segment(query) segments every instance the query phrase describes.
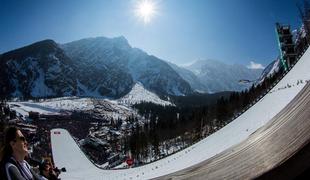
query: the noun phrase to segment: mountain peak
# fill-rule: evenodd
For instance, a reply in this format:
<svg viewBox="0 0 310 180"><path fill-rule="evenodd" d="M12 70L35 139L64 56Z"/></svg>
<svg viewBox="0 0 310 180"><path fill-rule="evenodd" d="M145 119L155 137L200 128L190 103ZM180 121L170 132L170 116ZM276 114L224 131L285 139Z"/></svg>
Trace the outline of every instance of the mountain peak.
<svg viewBox="0 0 310 180"><path fill-rule="evenodd" d="M131 49L131 47L127 39L123 36L118 36L120 37L115 37L111 39L115 45L124 49Z"/></svg>
<svg viewBox="0 0 310 180"><path fill-rule="evenodd" d="M63 44L61 46L63 49L68 50L67 46L68 47L75 47L71 50L78 50L87 48L92 47L92 48L94 51L98 50L100 51L110 49L116 47L120 49L127 50L131 49L131 47L128 42L126 38L123 36L116 37L112 38L108 38L103 36L97 36L99 37L94 37L86 38L78 40ZM68 52L71 53L75 53L73 52Z"/></svg>
<svg viewBox="0 0 310 180"><path fill-rule="evenodd" d="M43 45L50 45L57 46L57 44L54 40L50 39L44 39L46 40L42 40L32 44L29 46L38 44Z"/></svg>
<svg viewBox="0 0 310 180"><path fill-rule="evenodd" d="M123 36L120 36L112 38L113 40L119 42L129 44L127 39Z"/></svg>
<svg viewBox="0 0 310 180"><path fill-rule="evenodd" d="M119 42L125 43L129 44L128 43L127 39L123 36L121 35L122 36L113 37L109 38L111 37L99 36L95 37L85 38L84 39L92 40L105 41L110 41L108 40ZM82 38L81 40L83 40Z"/></svg>
<svg viewBox="0 0 310 180"><path fill-rule="evenodd" d="M58 48L58 45L54 40L50 39L46 39L46 40L39 41L29 45L19 49L22 49L26 48L29 49L51 49ZM18 48L17 50L19 50Z"/></svg>
<svg viewBox="0 0 310 180"><path fill-rule="evenodd" d="M22 58L23 56L35 54L40 53L48 53L48 52L56 50L58 47L57 43L54 41L50 39L46 39L46 40L39 41L29 45L7 52L1 55L5 56L3 57L7 57L10 59Z"/></svg>
<svg viewBox="0 0 310 180"><path fill-rule="evenodd" d="M68 56L75 62L79 62L84 66L79 69L86 69L88 74L94 64L96 64L96 69L104 68L97 72L103 76L104 80L100 81L112 86L116 85L116 78L121 88L110 88L113 89L118 89L119 92L122 91L121 95L128 92L126 91L133 86L133 82L138 81L142 83L147 89L162 95L169 94L177 95L180 94L188 94L192 92L190 85L184 80L165 62L155 57L150 55L139 49L131 47L124 36L112 38L100 37L80 40L65 44L62 47ZM123 88L125 84L125 78L129 79L127 85ZM89 68L85 68L86 65Z"/></svg>
<svg viewBox="0 0 310 180"><path fill-rule="evenodd" d="M225 64L225 63L219 60L211 59L202 59L204 60L200 60L196 61L196 63L211 64Z"/></svg>
<svg viewBox="0 0 310 180"><path fill-rule="evenodd" d="M245 85L242 85L238 83L240 79L256 79L261 75L262 70L252 69L248 69L246 66L238 64L227 64L223 62L210 59L205 60L201 60L197 61L191 65L186 67L187 69L191 71L197 76L201 83L205 85L208 88L204 91L212 92L227 91L239 91L243 90L249 86Z"/></svg>
<svg viewBox="0 0 310 180"><path fill-rule="evenodd" d="M216 60L212 59L199 59L201 60L197 60L191 64L183 67L188 68L194 68L194 67L196 68L201 67L201 68L205 66L208 66L213 65L211 66L218 65L224 65L226 64L221 61Z"/></svg>

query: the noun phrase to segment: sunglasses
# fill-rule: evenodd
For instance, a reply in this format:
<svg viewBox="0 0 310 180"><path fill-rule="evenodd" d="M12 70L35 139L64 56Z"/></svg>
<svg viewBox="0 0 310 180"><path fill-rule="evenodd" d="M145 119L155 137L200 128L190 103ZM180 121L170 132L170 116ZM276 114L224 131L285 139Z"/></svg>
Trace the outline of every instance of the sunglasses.
<svg viewBox="0 0 310 180"><path fill-rule="evenodd" d="M26 138L23 136L18 137L16 138L19 139L21 141L26 142Z"/></svg>

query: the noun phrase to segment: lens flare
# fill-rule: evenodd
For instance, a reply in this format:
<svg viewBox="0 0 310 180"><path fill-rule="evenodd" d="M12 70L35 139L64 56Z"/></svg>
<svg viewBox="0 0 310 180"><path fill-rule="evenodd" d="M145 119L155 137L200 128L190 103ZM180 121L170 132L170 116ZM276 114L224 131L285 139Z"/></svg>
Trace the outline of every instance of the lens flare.
<svg viewBox="0 0 310 180"><path fill-rule="evenodd" d="M154 2L150 0L142 0L138 2L135 11L137 16L142 19L145 24L149 23L155 14L156 12L156 6Z"/></svg>

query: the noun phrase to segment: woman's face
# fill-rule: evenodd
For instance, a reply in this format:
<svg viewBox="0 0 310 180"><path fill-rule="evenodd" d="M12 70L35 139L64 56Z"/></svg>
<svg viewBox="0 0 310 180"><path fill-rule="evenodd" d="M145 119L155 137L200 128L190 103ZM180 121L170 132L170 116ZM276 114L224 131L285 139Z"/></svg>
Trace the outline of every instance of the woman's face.
<svg viewBox="0 0 310 180"><path fill-rule="evenodd" d="M50 163L47 163L44 167L44 168L43 172L46 177L48 177L49 173L50 173L51 167Z"/></svg>
<svg viewBox="0 0 310 180"><path fill-rule="evenodd" d="M16 138L15 141L11 144L12 146L13 152L17 153L21 155L26 156L28 153L28 144L25 138L20 130L18 130L16 134Z"/></svg>

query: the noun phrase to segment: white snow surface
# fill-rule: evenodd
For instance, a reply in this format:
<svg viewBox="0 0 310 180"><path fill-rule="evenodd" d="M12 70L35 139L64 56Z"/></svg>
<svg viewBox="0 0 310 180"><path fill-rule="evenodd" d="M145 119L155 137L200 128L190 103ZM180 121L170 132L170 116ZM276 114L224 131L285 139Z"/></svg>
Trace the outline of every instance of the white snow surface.
<svg viewBox="0 0 310 180"><path fill-rule="evenodd" d="M278 59L273 63L272 68L271 66L269 70L268 67L270 66L270 65L263 71L262 76L261 76L256 84L260 84L266 79L264 78L270 77L278 71L279 71L279 69L281 65L280 60ZM267 70L268 69L268 72L264 72Z"/></svg>
<svg viewBox="0 0 310 180"><path fill-rule="evenodd" d="M90 98L69 98L65 99L52 99L51 101L47 101L40 103L39 104L45 107L62 110L89 110L94 108L94 106Z"/></svg>
<svg viewBox="0 0 310 180"><path fill-rule="evenodd" d="M55 129L51 131L52 150L54 161L57 167L66 167L67 172L60 174L61 178L65 180L87 179L97 180L106 179L148 179L157 177L171 173L194 165L212 157L237 144L248 138L251 134L264 125L283 109L298 93L305 86L305 82L310 80L310 75L309 69L310 65L310 50L309 48L293 68L272 90L249 109L232 122L215 133L195 144L177 153L152 163L140 167L120 170L103 170L96 167L90 162L67 131L63 129ZM298 83L301 79L304 83Z"/></svg>
<svg viewBox="0 0 310 180"><path fill-rule="evenodd" d="M59 114L58 111L57 111L53 109L37 106L34 104L29 103L29 104L21 102L11 102L7 103L9 104L11 109L16 111L16 113L23 116L23 117L27 117L28 116L30 111L35 112L39 112L41 114L45 114L49 115L54 114L56 115Z"/></svg>
<svg viewBox="0 0 310 180"><path fill-rule="evenodd" d="M31 94L31 95L35 97L39 97L43 95L54 95L53 91L49 88L46 86L44 77L44 73L42 69L37 70L39 71L39 76L33 83Z"/></svg>
<svg viewBox="0 0 310 180"><path fill-rule="evenodd" d="M10 107L18 113L23 115L24 116L28 116L28 112L32 111L34 112L38 112L41 114L54 115L58 115L61 111L82 110L87 110L95 108L90 98L83 98L69 97L65 97L63 98L56 98L47 100L40 102L33 102L29 101L23 102L9 102Z"/></svg>
<svg viewBox="0 0 310 180"><path fill-rule="evenodd" d="M95 108L94 103L94 99L90 98L68 97L64 97L60 98L55 98L51 99L43 100L39 102L27 101L22 102L14 101L8 103L14 111L15 110L18 114L24 115L22 117L27 117L30 111L37 112L41 114L54 115L58 115L65 111L85 111L90 110ZM127 106L142 102L150 102L161 105L172 105L172 103L168 101L161 100L157 95L145 89L141 83L137 83L128 94L121 98L117 100L99 99L95 99L103 104L109 105L114 111L107 111L101 112L107 117L111 117L115 119L119 118L124 119L131 115L133 112Z"/></svg>
<svg viewBox="0 0 310 180"><path fill-rule="evenodd" d="M116 101L105 99L80 98L78 97L63 97L61 98L56 98L45 100L41 102L25 101L27 102L9 102L10 107L14 110L19 114L23 115L23 117L27 117L30 111L37 112L41 114L50 115L56 115L67 114L71 111L84 111L91 110L95 108L101 112L102 117L108 118L119 119L125 119L134 113L136 113L133 110L127 107L120 104ZM110 109L105 111L103 107L95 107L94 101L97 101Z"/></svg>
<svg viewBox="0 0 310 180"><path fill-rule="evenodd" d="M151 102L155 104L164 105L162 106L171 105L173 104L171 102L160 99L156 94L149 91L144 88L142 84L138 82L139 83L136 83L132 89L128 94L121 98L117 100L120 104L129 105L138 104L136 103L145 102Z"/></svg>

